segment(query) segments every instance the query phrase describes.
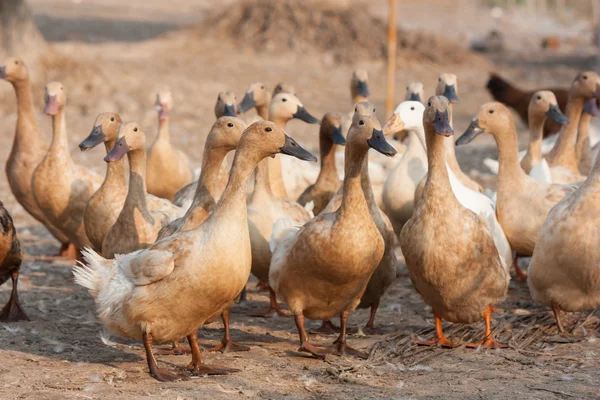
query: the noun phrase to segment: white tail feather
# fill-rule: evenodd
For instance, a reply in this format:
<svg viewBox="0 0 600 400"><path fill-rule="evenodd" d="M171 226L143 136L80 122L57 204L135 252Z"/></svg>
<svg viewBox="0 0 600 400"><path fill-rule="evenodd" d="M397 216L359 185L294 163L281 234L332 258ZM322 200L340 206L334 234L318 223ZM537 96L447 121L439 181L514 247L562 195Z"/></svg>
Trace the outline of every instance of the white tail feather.
<svg viewBox="0 0 600 400"><path fill-rule="evenodd" d="M311 218L314 218L314 201L310 200L312 201L307 202L304 207L309 213Z"/></svg>
<svg viewBox="0 0 600 400"><path fill-rule="evenodd" d="M93 298L97 296L97 295L108 282L113 274L113 269L115 264L115 260L107 260L88 247L82 250L82 254L85 262L79 262L73 269L74 278L76 283L88 289Z"/></svg>
<svg viewBox="0 0 600 400"><path fill-rule="evenodd" d="M291 230L296 230L300 229L294 226L294 221L288 217L284 217L277 220L273 225L272 232L269 243L271 252L274 251L277 244L282 238L286 237L288 232Z"/></svg>

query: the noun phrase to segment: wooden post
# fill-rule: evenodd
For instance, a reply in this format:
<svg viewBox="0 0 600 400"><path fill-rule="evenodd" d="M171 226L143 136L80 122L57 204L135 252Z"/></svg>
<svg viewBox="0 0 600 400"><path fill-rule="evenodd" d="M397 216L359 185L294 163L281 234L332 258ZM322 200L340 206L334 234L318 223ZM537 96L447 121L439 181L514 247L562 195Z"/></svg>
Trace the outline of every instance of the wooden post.
<svg viewBox="0 0 600 400"><path fill-rule="evenodd" d="M386 118L388 118L392 115L395 103L395 81L396 59L396 0L389 0L388 38L387 59L387 82L386 90L387 88L386 97Z"/></svg>

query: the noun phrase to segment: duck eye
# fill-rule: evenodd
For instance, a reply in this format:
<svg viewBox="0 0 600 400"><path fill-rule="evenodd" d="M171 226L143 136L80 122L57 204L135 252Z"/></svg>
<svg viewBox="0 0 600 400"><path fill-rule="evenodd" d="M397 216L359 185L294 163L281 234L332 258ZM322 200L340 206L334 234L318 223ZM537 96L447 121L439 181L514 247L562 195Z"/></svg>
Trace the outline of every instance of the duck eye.
<svg viewBox="0 0 600 400"><path fill-rule="evenodd" d="M541 96L537 96L537 100L541 100Z"/></svg>
<svg viewBox="0 0 600 400"><path fill-rule="evenodd" d="M409 108L414 111L415 109L414 105L413 107Z"/></svg>
<svg viewBox="0 0 600 400"><path fill-rule="evenodd" d="M286 102L287 100L287 98L282 98L282 102Z"/></svg>
<svg viewBox="0 0 600 400"><path fill-rule="evenodd" d="M271 132L272 130L272 128L270 127L266 127L265 130L267 132Z"/></svg>
<svg viewBox="0 0 600 400"><path fill-rule="evenodd" d="M61 91L65 90L63 89L65 88L61 87Z"/></svg>
<svg viewBox="0 0 600 400"><path fill-rule="evenodd" d="M19 63L19 61L15 61L15 65L18 65Z"/></svg>
<svg viewBox="0 0 600 400"><path fill-rule="evenodd" d="M494 112L494 110L492 109L488 111L490 112L488 113L493 114Z"/></svg>
<svg viewBox="0 0 600 400"><path fill-rule="evenodd" d="M585 74L583 77L584 80L587 80L588 78Z"/></svg>
<svg viewBox="0 0 600 400"><path fill-rule="evenodd" d="M408 85L406 88L407 92L409 89Z"/></svg>
<svg viewBox="0 0 600 400"><path fill-rule="evenodd" d="M355 107L355 112L357 112L357 107Z"/></svg>
<svg viewBox="0 0 600 400"><path fill-rule="evenodd" d="M438 78L438 81L441 82L442 81L441 78L442 77Z"/></svg>
<svg viewBox="0 0 600 400"><path fill-rule="evenodd" d="M429 101L428 104L429 107L431 107L431 101Z"/></svg>
<svg viewBox="0 0 600 400"><path fill-rule="evenodd" d="M111 122L114 122L115 118L113 117L111 117Z"/></svg>
<svg viewBox="0 0 600 400"><path fill-rule="evenodd" d="M226 125L229 127L233 127L234 125L234 124L230 122Z"/></svg>
<svg viewBox="0 0 600 400"><path fill-rule="evenodd" d="M374 108L373 111L374 112L377 110Z"/></svg>
<svg viewBox="0 0 600 400"><path fill-rule="evenodd" d="M359 123L359 125L364 125L364 121L362 120L360 120Z"/></svg>
<svg viewBox="0 0 600 400"><path fill-rule="evenodd" d="M137 132L138 130L138 129L136 126L133 130L135 131L133 132Z"/></svg>
<svg viewBox="0 0 600 400"><path fill-rule="evenodd" d="M263 84L261 87L261 89L264 89L265 88Z"/></svg>

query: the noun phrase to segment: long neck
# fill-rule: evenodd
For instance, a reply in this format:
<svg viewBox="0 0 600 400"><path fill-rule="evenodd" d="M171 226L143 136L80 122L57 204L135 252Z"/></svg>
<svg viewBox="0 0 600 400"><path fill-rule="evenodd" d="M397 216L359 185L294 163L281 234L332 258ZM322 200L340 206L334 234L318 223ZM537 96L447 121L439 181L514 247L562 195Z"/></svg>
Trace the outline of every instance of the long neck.
<svg viewBox="0 0 600 400"><path fill-rule="evenodd" d="M23 145L28 146L36 146L45 143L39 131L35 118L31 86L29 80L26 80L13 83L17 99L17 115L18 113L15 140L13 146L18 147Z"/></svg>
<svg viewBox="0 0 600 400"><path fill-rule="evenodd" d="M356 146L347 145L345 149L345 174L343 184L343 194L342 203L338 211L339 214L342 218L358 214L369 213L369 207L362 186L362 170L368 152L363 149L357 149Z"/></svg>
<svg viewBox="0 0 600 400"><path fill-rule="evenodd" d="M269 110L270 104L266 103L268 104L258 105L256 106L256 110L258 115L264 120L268 120L269 118Z"/></svg>
<svg viewBox="0 0 600 400"><path fill-rule="evenodd" d="M369 101L369 99L363 96L357 94L352 97L353 105L357 105L356 104L361 102L365 102Z"/></svg>
<svg viewBox="0 0 600 400"><path fill-rule="evenodd" d="M110 183L121 185L126 185L126 181L124 163L124 157L123 159L113 162L107 163L107 168L105 178L103 185ZM113 140L104 142L106 151L108 153L111 151L115 144L116 140Z"/></svg>
<svg viewBox="0 0 600 400"><path fill-rule="evenodd" d="M259 162L255 169L255 176L254 189L253 196L262 194L266 194L272 196L273 192L270 183L269 167L268 160L266 159Z"/></svg>
<svg viewBox="0 0 600 400"><path fill-rule="evenodd" d="M52 140L50 147L50 151L56 151L60 149L67 149L67 155L68 153L68 141L66 129L66 120L64 111L64 107L60 106L56 114L52 116L53 135Z"/></svg>
<svg viewBox="0 0 600 400"><path fill-rule="evenodd" d="M428 166L427 178L424 190L424 195L431 199L440 198L455 198L452 191L446 167L446 160L447 142L452 143L453 140L440 135L434 132L428 132L426 139Z"/></svg>
<svg viewBox="0 0 600 400"><path fill-rule="evenodd" d="M577 137L577 130L582 112L584 103L584 99L580 97L575 97L571 96L567 104L566 115L570 122L567 124L563 125L553 151L553 157L572 157L573 161L575 158L575 148Z"/></svg>
<svg viewBox="0 0 600 400"><path fill-rule="evenodd" d="M339 181L339 178L337 172L336 162L335 158L336 146L331 139L328 133L320 133L320 148L321 166L317 182L324 180L335 179Z"/></svg>
<svg viewBox="0 0 600 400"><path fill-rule="evenodd" d="M246 191L252 171L256 169L257 173L262 163L264 169L266 169L265 159L261 161L252 154L237 150L234 158L227 185L222 195L214 209L211 217L216 219L225 214L237 209L241 211L237 216L245 221L247 217L246 198ZM268 175L267 177L267 185L268 183Z"/></svg>
<svg viewBox="0 0 600 400"><path fill-rule="evenodd" d="M206 145L204 151L203 159L201 168L201 172L194 197L194 204L198 201L204 201L207 208L212 208L216 202L217 195L216 192L216 186L218 174L222 163L227 153L227 150L221 149L213 149L210 145Z"/></svg>
<svg viewBox="0 0 600 400"><path fill-rule="evenodd" d="M497 145L499 154L498 157L499 162L498 181L498 185L501 186L505 183L512 186L515 182L521 182L528 177L521 167L519 162L518 137L514 125L513 126L506 128L507 132L499 132L493 135Z"/></svg>
<svg viewBox="0 0 600 400"><path fill-rule="evenodd" d="M530 131L530 135L528 147L528 152L530 156L531 165L535 165L542 161L542 145L544 124L546 120L546 116L537 114L534 112L529 112L529 120L528 122Z"/></svg>
<svg viewBox="0 0 600 400"><path fill-rule="evenodd" d="M445 158L451 170L457 174L461 172L460 167L456 158L455 147L453 140L443 140L443 144L445 148ZM448 110L450 126L453 127L453 107L451 103Z"/></svg>
<svg viewBox="0 0 600 400"><path fill-rule="evenodd" d="M368 168L369 165L368 154L364 158L361 169L361 187L363 192L371 215L374 220L378 226L382 226L383 222L383 218L380 211L379 206L377 205L370 180Z"/></svg>
<svg viewBox="0 0 600 400"><path fill-rule="evenodd" d="M156 140L168 141L170 140L169 123L169 119L168 117L167 118L163 118L163 119L159 118L159 128L157 138Z"/></svg>
<svg viewBox="0 0 600 400"><path fill-rule="evenodd" d="M576 153L577 161L580 162L582 158L585 151L588 151L590 145L589 138L589 126L593 116L587 113L583 113L580 118L577 137L576 146Z"/></svg>
<svg viewBox="0 0 600 400"><path fill-rule="evenodd" d="M128 152L128 158L130 169L129 189L126 200L126 206L138 208L142 213L144 215L150 214L148 212L146 196L147 192L146 185L146 153L144 148Z"/></svg>

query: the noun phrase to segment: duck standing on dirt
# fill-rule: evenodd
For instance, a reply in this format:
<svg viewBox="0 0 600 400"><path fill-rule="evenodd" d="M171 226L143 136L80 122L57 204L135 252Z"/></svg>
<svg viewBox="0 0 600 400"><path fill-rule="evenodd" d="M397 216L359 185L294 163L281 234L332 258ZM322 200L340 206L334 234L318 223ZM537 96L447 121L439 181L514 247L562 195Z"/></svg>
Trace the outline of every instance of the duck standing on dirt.
<svg viewBox="0 0 600 400"><path fill-rule="evenodd" d="M0 234L0 286L10 278L12 281L12 291L8 302L0 312L0 322L12 322L22 320L29 320L23 309L19 303L17 290L19 271L22 261L22 253L19 240L16 235L16 231L11 217L1 201L0 202L0 225L1 229Z"/></svg>

